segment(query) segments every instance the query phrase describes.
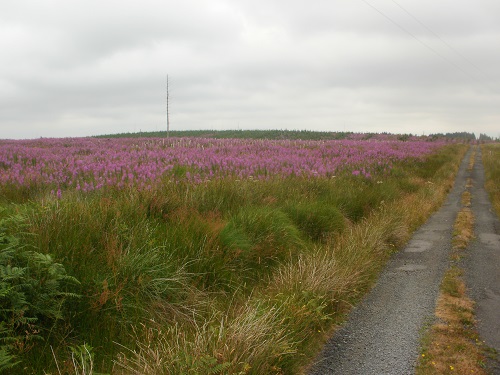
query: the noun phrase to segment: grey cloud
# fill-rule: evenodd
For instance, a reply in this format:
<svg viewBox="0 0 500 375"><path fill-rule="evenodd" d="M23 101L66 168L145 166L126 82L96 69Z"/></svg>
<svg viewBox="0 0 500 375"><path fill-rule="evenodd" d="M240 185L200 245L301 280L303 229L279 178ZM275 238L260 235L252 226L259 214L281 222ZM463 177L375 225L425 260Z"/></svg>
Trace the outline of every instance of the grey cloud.
<svg viewBox="0 0 500 375"><path fill-rule="evenodd" d="M170 74L172 127L179 129L212 128L282 128L299 129L408 132L453 131L470 126L470 130L495 133L499 117L497 110L500 54L496 47L500 41L500 4L492 0L480 0L476 2L396 0L470 60L465 60L399 8L392 0L366 0L417 37L419 41L401 30L362 1L334 0L303 1L187 0L182 2L149 0L139 2L83 0L19 1L0 3L0 48L3 52L0 62L0 137L21 137L87 135L120 131L158 130L165 126L165 75Z"/></svg>

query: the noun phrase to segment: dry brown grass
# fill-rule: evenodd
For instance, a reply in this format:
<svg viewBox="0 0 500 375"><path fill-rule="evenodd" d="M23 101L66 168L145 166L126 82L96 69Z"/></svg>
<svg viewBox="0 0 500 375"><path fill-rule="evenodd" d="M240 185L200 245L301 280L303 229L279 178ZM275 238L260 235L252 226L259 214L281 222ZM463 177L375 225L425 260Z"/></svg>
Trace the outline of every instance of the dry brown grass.
<svg viewBox="0 0 500 375"><path fill-rule="evenodd" d="M470 172L473 169L475 161L476 154L477 148L477 146L474 146L469 160L468 169Z"/></svg>
<svg viewBox="0 0 500 375"><path fill-rule="evenodd" d="M464 207L458 214L456 220L454 224L454 231L453 244L454 248L461 249L465 249L468 245L470 241L474 238L474 216L472 212L468 207Z"/></svg>
<svg viewBox="0 0 500 375"><path fill-rule="evenodd" d="M484 368L485 358L480 341L474 329L475 320L474 315L474 302L466 296L466 287L460 277L462 271L456 267L452 267L445 275L442 286L442 292L439 297L436 309L436 316L439 320L431 329L428 342L421 354L420 361L417 371L417 375L438 374L487 374Z"/></svg>
<svg viewBox="0 0 500 375"><path fill-rule="evenodd" d="M471 203L471 195L469 191L465 191L462 195L461 202L463 207L470 207Z"/></svg>
<svg viewBox="0 0 500 375"><path fill-rule="evenodd" d="M472 187L473 186L473 182L471 178L469 178L467 179L466 188L468 189Z"/></svg>
<svg viewBox="0 0 500 375"><path fill-rule="evenodd" d="M485 170L486 182L485 187L489 194L491 200L496 212L500 217L500 143L496 143L492 144L482 145L482 158Z"/></svg>

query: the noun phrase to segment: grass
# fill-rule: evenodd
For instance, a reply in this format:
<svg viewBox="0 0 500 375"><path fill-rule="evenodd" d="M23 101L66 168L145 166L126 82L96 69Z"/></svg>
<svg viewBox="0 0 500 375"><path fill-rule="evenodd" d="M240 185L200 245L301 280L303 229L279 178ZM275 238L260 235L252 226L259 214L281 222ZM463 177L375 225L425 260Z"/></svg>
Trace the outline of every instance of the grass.
<svg viewBox="0 0 500 375"><path fill-rule="evenodd" d="M500 142L481 145L482 155L482 159L485 170L485 176L486 178L485 187L488 193L493 206L498 216L500 216ZM498 354L492 349L490 349L490 356L493 358L498 358Z"/></svg>
<svg viewBox="0 0 500 375"><path fill-rule="evenodd" d="M454 225L453 246L457 249L465 249L468 245L470 241L474 238L474 229L473 225L474 221L474 216L472 212L469 207L464 207L458 214ZM470 201L470 196L467 192L462 196L467 196L461 200Z"/></svg>
<svg viewBox="0 0 500 375"><path fill-rule="evenodd" d="M430 336L426 338L417 370L417 375L430 374L486 374L484 350L477 334L474 329L475 320L474 315L474 302L466 296L466 288L461 278L462 272L458 267L452 267L445 274L441 287L441 292L437 303L436 314L438 321L432 326Z"/></svg>
<svg viewBox="0 0 500 375"><path fill-rule="evenodd" d="M492 203L498 216L500 216L500 143L489 143L481 146L482 152L482 158L485 170L486 183L485 187L489 194Z"/></svg>
<svg viewBox="0 0 500 375"><path fill-rule="evenodd" d="M65 267L66 273L79 281L72 291L82 297L64 306L59 322L44 343L22 353L14 353L22 363L14 368L21 373L76 373L75 348L80 348L81 363L91 362L94 371L117 374L196 373L255 374L293 374L302 372L317 352L328 335L371 285L391 254L406 242L410 234L438 207L453 184L454 176L465 150L463 145L448 146L425 161L394 166L394 174L377 176L370 180L349 175L328 179L279 178L263 181L229 179L197 185L166 183L151 191L111 190L91 193L66 192L60 200L42 189L28 200L19 195L17 201L3 201L2 218L22 213L24 232L15 234L22 245L35 247L40 253L49 254Z"/></svg>

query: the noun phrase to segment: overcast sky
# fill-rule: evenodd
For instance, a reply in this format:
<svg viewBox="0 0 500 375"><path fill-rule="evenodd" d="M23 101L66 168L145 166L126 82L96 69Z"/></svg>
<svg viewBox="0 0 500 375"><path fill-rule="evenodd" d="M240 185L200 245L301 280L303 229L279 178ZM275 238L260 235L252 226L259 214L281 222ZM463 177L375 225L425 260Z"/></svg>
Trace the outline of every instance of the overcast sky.
<svg viewBox="0 0 500 375"><path fill-rule="evenodd" d="M205 129L288 129L332 131L411 133L415 134L464 131L500 136L500 0L301 0L140 0L1 0L0 5L0 138L24 138L85 136L123 132L166 130L166 75L170 83L170 130Z"/></svg>

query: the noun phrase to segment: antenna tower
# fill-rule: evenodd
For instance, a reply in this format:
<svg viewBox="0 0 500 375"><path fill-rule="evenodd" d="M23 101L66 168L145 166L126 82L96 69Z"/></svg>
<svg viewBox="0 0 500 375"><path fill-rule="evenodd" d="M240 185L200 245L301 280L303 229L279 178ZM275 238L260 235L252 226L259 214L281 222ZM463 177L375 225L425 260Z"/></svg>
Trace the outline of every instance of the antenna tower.
<svg viewBox="0 0 500 375"><path fill-rule="evenodd" d="M169 138L170 125L169 116L169 79L167 74L167 87L166 85L167 91L167 109L167 114L166 112L167 118L167 138Z"/></svg>

